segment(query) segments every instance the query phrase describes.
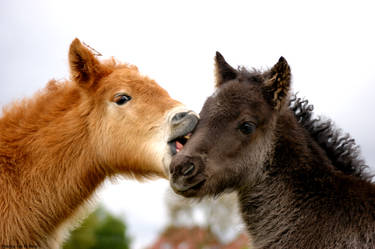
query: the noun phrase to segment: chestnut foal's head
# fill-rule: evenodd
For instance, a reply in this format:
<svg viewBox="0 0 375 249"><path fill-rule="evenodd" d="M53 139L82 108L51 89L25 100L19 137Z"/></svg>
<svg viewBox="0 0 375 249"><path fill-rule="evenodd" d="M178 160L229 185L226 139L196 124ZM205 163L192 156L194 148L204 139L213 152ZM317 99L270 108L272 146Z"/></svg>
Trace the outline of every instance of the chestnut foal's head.
<svg viewBox="0 0 375 249"><path fill-rule="evenodd" d="M80 117L86 121L90 136L90 143L97 155L97 160L104 170L114 174L119 173L127 173L139 177L156 175L164 177L168 177L169 167L172 156L176 151L177 140L183 143L184 137L194 129L198 121L198 116L179 102L171 98L168 93L153 80L139 73L138 69L134 66L116 63L112 60L105 62L99 61L89 49L83 45L77 38L70 46L69 59L72 79L78 88L82 99L82 104L87 111L87 115Z"/></svg>

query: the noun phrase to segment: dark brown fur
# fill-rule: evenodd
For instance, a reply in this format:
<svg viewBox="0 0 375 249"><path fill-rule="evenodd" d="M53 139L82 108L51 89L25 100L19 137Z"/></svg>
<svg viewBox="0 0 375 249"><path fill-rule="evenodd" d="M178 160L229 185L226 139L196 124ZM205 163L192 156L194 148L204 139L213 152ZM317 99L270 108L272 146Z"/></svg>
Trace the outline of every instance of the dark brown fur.
<svg viewBox="0 0 375 249"><path fill-rule="evenodd" d="M237 191L243 219L247 226L253 248L324 249L342 248L353 249L375 249L375 187L366 171L366 167L358 155L358 149L351 137L343 135L330 122L312 118L312 108L307 102L295 97L290 98L290 68L283 58L270 70L263 73L255 71L250 72L244 69L236 70L229 66L218 52L216 59L217 90L206 102L200 114L201 120L194 133L181 152L174 157L171 166L171 186L177 193L187 197L202 197L208 195L217 195L225 191Z"/></svg>

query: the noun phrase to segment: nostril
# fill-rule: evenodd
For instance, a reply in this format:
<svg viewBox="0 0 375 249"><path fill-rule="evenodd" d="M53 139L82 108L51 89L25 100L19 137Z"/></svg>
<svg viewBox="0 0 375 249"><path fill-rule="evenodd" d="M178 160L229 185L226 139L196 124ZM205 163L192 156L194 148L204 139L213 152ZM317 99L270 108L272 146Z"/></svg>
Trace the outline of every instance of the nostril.
<svg viewBox="0 0 375 249"><path fill-rule="evenodd" d="M181 120L188 115L188 112L180 112L176 114L175 114L172 119L173 124L174 123L177 123Z"/></svg>
<svg viewBox="0 0 375 249"><path fill-rule="evenodd" d="M185 176L187 176L191 174L191 172L192 174L195 168L195 165L191 163L191 164L186 165L182 170L182 172L181 173Z"/></svg>

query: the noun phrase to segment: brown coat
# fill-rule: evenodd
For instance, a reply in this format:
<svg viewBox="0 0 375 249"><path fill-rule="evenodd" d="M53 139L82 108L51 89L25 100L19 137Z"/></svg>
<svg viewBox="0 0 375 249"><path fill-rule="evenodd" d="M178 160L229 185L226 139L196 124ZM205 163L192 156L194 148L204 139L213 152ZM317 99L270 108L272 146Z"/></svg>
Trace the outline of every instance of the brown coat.
<svg viewBox="0 0 375 249"><path fill-rule="evenodd" d="M69 59L71 70L71 81L61 82L51 81L47 87L29 99L22 100L6 107L0 120L0 246L36 246L40 248L57 248L61 240L61 231L75 216L107 176L122 174L139 178L156 176L167 177L167 167L171 158L171 152L168 143L170 139L190 132L197 122L196 116L188 112L182 104L170 98L167 92L150 79L140 74L135 66L119 64L112 60L102 63L84 46L76 38L70 46Z"/></svg>
<svg viewBox="0 0 375 249"><path fill-rule="evenodd" d="M267 72L249 71L243 68L236 70L226 63L223 57L218 53L216 57L217 90L206 102L200 114L200 121L193 135L181 151L173 158L171 166L171 185L175 192L187 197L202 197L208 195L217 195L227 191L236 191L239 196L239 202L243 219L246 224L252 248L260 249L375 249L375 187L366 171L366 167L358 155L358 148L349 136L341 134L330 122L312 118L312 108L307 102L290 96L291 71L284 57Z"/></svg>

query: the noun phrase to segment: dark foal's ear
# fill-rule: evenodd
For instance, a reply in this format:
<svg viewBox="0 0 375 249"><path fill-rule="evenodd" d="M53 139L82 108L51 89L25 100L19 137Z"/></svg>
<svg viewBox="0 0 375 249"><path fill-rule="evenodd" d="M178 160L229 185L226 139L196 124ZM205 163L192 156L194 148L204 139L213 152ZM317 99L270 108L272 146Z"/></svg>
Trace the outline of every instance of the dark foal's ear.
<svg viewBox="0 0 375 249"><path fill-rule="evenodd" d="M271 105L274 109L279 110L285 103L288 97L287 98L291 84L291 71L289 66L287 62L284 57L280 57L279 61L271 68L271 70L265 73L265 80L263 86L263 94L265 98Z"/></svg>
<svg viewBox="0 0 375 249"><path fill-rule="evenodd" d="M72 79L80 86L84 88L88 89L94 86L96 82L100 79L104 72L104 69L101 64L92 52L88 48L81 44L81 42L77 38L70 44L69 57L69 61Z"/></svg>
<svg viewBox="0 0 375 249"><path fill-rule="evenodd" d="M215 61L215 69L216 83L216 87L218 87L227 81L235 79L237 76L237 70L236 70L227 63L222 55L218 52L216 52Z"/></svg>

